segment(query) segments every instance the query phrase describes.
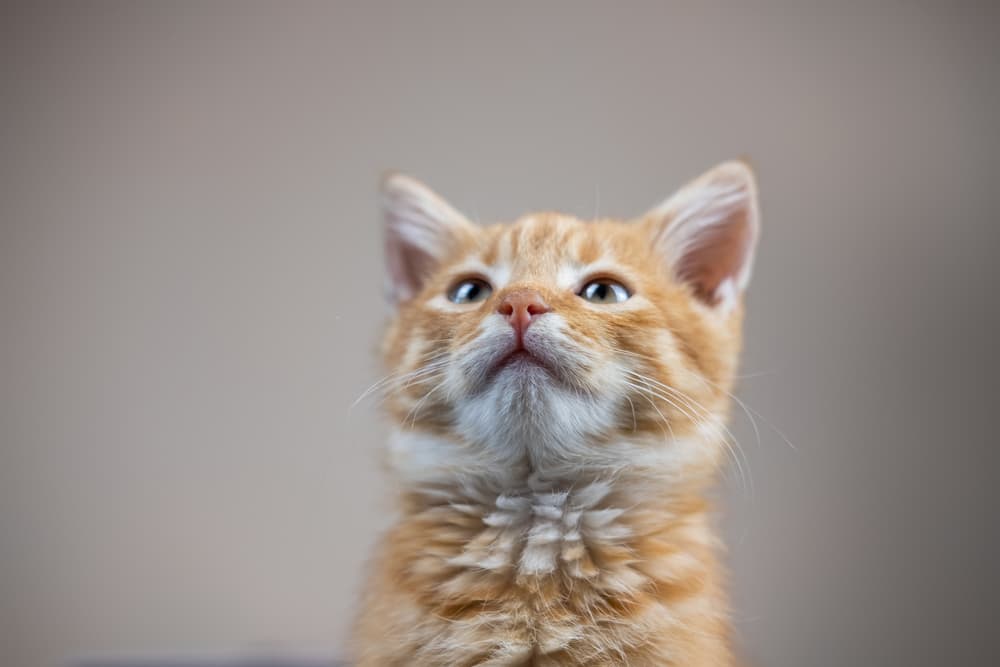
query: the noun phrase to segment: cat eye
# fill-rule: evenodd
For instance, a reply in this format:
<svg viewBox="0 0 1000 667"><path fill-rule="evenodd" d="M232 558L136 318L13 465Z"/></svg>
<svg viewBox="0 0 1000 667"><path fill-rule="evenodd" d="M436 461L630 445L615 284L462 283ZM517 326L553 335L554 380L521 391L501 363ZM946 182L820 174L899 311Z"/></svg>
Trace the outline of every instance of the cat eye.
<svg viewBox="0 0 1000 667"><path fill-rule="evenodd" d="M625 287L616 281L608 279L597 279L586 284L579 293L579 296L592 303L601 304L610 304L623 302L627 300L631 295Z"/></svg>
<svg viewBox="0 0 1000 667"><path fill-rule="evenodd" d="M449 300L457 304L475 303L480 302L488 298L492 292L492 287L486 282L480 279L474 278L462 279L449 290L447 295Z"/></svg>

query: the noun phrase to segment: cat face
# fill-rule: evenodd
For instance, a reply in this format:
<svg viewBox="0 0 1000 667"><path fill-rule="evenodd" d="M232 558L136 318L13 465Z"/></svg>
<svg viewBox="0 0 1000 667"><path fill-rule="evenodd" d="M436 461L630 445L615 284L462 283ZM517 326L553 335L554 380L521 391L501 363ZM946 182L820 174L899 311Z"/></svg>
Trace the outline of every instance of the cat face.
<svg viewBox="0 0 1000 667"><path fill-rule="evenodd" d="M744 163L722 164L637 221L585 221L555 213L527 215L509 224L475 226L435 194L406 176L391 176L383 183L389 292L398 309L384 341L385 362L392 373L386 402L397 427L392 446L393 462L407 474L430 477L533 472L549 475L592 468L597 473L637 466L659 466L675 472L694 466L714 468L722 446L724 414L738 351L742 293L747 283L758 229L754 179Z"/></svg>

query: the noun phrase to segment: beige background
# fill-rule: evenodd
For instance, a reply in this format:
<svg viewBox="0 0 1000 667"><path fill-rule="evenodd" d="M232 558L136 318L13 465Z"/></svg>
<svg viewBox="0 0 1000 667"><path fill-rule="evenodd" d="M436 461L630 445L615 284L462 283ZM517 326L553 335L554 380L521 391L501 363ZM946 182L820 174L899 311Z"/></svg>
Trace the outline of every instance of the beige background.
<svg viewBox="0 0 1000 667"><path fill-rule="evenodd" d="M411 170L479 220L505 219L539 206L591 214L635 215L716 161L746 153L760 171L765 231L749 302L743 398L761 414L759 444L745 416L735 422L752 472L753 492L729 474L725 494L737 627L748 656L766 666L998 665L996 499L998 164L1000 32L995 6L957 3L829 3L825 6L692 3L446 3L208 4L162 3L5 4L0 21L0 663L13 667L57 664L84 655L207 655L259 650L324 656L340 650L366 552L386 518L383 483L375 463L383 428L370 402L350 413L349 404L380 374L372 356L384 314L374 184L385 167Z"/></svg>

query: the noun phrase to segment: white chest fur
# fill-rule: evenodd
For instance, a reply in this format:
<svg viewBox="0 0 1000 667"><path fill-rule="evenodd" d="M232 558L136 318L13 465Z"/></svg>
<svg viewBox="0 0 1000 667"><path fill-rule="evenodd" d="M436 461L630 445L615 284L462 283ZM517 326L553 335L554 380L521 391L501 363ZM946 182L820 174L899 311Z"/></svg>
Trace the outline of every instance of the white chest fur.
<svg viewBox="0 0 1000 667"><path fill-rule="evenodd" d="M619 543L629 538L630 530L621 518L626 509L607 505L606 500L611 491L611 484L599 480L577 488L558 490L540 482L532 482L524 492L499 494L491 504L476 502L452 503L452 509L462 513L481 517L482 529L451 562L457 565L493 571L515 571L522 575L547 575L563 569L573 577L588 578L598 575L589 556L589 549L601 543Z"/></svg>

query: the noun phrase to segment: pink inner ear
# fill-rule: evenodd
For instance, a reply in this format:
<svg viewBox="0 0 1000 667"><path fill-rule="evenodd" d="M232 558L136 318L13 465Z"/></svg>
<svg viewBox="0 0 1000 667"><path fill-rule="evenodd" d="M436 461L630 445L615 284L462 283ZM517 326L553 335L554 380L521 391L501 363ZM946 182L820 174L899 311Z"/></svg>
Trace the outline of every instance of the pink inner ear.
<svg viewBox="0 0 1000 667"><path fill-rule="evenodd" d="M462 215L422 184L401 174L390 174L382 183L383 212L386 224L384 248L390 299L398 303L409 300L420 292L424 282L435 269L437 263L457 239L469 234L472 228Z"/></svg>
<svg viewBox="0 0 1000 667"><path fill-rule="evenodd" d="M399 246L399 240L387 236L384 246L384 250L388 275L390 282L391 294L394 301L403 301L413 296L413 283L411 276L412 272Z"/></svg>
<svg viewBox="0 0 1000 667"><path fill-rule="evenodd" d="M392 295L395 301L400 302L408 300L417 294L433 263L433 259L421 249L407 242L399 235L398 231L390 228L387 232L384 248L387 268L392 289Z"/></svg>
<svg viewBox="0 0 1000 667"><path fill-rule="evenodd" d="M708 226L700 230L680 259L676 270L678 278L690 285L698 298L713 306L719 303L725 294L719 289L727 280L739 281L751 251L752 229L749 218L750 212L745 208L734 209L724 222Z"/></svg>

